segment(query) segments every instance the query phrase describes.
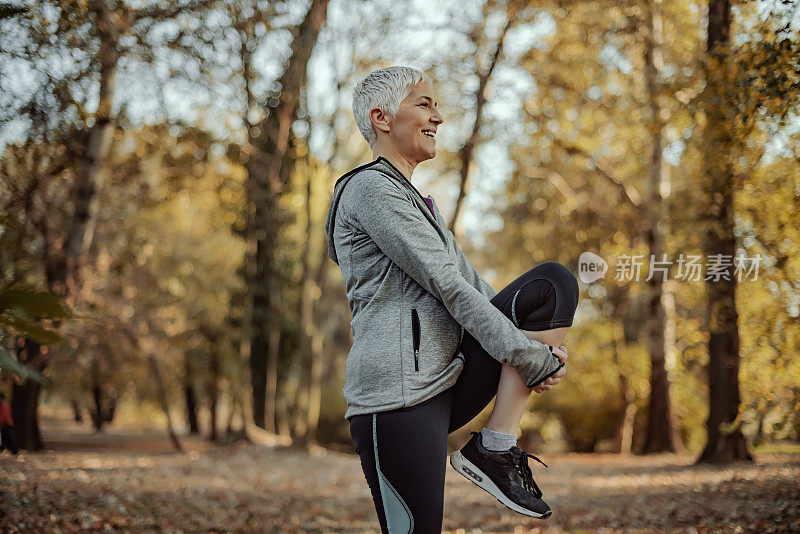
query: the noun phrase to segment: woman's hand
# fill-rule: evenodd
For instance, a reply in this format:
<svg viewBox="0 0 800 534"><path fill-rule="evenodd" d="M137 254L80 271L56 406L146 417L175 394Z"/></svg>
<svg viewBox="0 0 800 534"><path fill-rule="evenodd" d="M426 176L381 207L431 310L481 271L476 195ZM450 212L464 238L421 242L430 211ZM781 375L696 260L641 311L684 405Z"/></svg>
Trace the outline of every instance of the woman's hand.
<svg viewBox="0 0 800 534"><path fill-rule="evenodd" d="M549 390L559 382L561 377L563 377L566 371L564 366L560 370L543 382L532 389L534 391L538 393ZM566 347L563 344L559 347L554 347L552 352L559 360L563 365L566 362L568 355Z"/></svg>

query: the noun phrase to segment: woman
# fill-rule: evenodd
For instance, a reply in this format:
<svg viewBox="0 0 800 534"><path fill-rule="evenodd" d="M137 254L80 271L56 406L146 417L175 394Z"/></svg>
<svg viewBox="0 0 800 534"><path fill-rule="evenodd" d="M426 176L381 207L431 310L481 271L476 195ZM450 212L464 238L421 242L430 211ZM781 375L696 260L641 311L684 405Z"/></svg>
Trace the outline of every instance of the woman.
<svg viewBox="0 0 800 534"><path fill-rule="evenodd" d="M345 413L383 532L441 532L448 434L467 424L497 395L491 418L481 432L474 432L465 446L450 457L453 467L511 509L533 517L546 518L552 514L533 478L526 459L531 456L516 446L516 433L531 391L543 392L554 387L563 375L567 352L562 342L572 322L578 299L578 281L565 267L552 261L537 265L498 293L483 280L464 256L431 197L424 198L410 181L416 164L436 156L435 135L442 122L430 80L416 68L392 67L374 71L356 86L352 102L356 123L373 151L374 161L351 170L336 182L326 224L329 257L340 266L352 315L353 345L346 361L344 395L348 407Z"/></svg>

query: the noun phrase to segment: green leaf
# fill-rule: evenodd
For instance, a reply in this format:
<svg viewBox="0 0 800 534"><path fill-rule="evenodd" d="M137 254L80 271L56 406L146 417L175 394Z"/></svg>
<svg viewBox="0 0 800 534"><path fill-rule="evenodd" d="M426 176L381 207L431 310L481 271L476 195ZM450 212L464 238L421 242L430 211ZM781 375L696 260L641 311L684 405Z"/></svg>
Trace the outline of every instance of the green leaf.
<svg viewBox="0 0 800 534"><path fill-rule="evenodd" d="M61 301L59 297L47 291L21 285L17 285L0 290L0 312L7 311L17 314L17 310L21 310L26 315L30 317L47 318L65 318L70 316L70 311Z"/></svg>
<svg viewBox="0 0 800 534"><path fill-rule="evenodd" d="M55 332L44 328L39 324L31 320L25 318L8 315L4 317L0 315L0 324L4 324L11 327L21 334L31 338L42 344L50 345L59 344L63 342L62 336Z"/></svg>

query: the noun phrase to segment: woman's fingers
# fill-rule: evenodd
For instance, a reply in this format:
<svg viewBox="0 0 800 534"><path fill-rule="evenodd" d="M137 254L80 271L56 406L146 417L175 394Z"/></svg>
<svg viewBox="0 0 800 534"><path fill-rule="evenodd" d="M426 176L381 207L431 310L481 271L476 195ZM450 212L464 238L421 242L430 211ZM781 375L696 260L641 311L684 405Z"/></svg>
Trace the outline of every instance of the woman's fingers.
<svg viewBox="0 0 800 534"><path fill-rule="evenodd" d="M548 390L552 389L553 386L557 384L560 379L555 379L551 377L532 389L538 393Z"/></svg>
<svg viewBox="0 0 800 534"><path fill-rule="evenodd" d="M566 371L566 367L561 367L556 373L551 376L548 380L555 378L555 379L559 379L565 375Z"/></svg>
<svg viewBox="0 0 800 534"><path fill-rule="evenodd" d="M559 346L561 347L553 347L552 353L558 358L561 363L565 363L567 359L568 354L564 345Z"/></svg>

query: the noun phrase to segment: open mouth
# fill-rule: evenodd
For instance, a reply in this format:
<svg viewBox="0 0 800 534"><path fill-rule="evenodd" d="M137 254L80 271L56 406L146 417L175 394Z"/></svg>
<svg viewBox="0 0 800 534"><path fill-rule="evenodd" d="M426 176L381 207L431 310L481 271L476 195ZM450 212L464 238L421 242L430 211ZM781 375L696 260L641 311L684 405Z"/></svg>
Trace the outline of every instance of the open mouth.
<svg viewBox="0 0 800 534"><path fill-rule="evenodd" d="M427 136L435 139L435 135L436 131L434 130L422 130L422 133Z"/></svg>

